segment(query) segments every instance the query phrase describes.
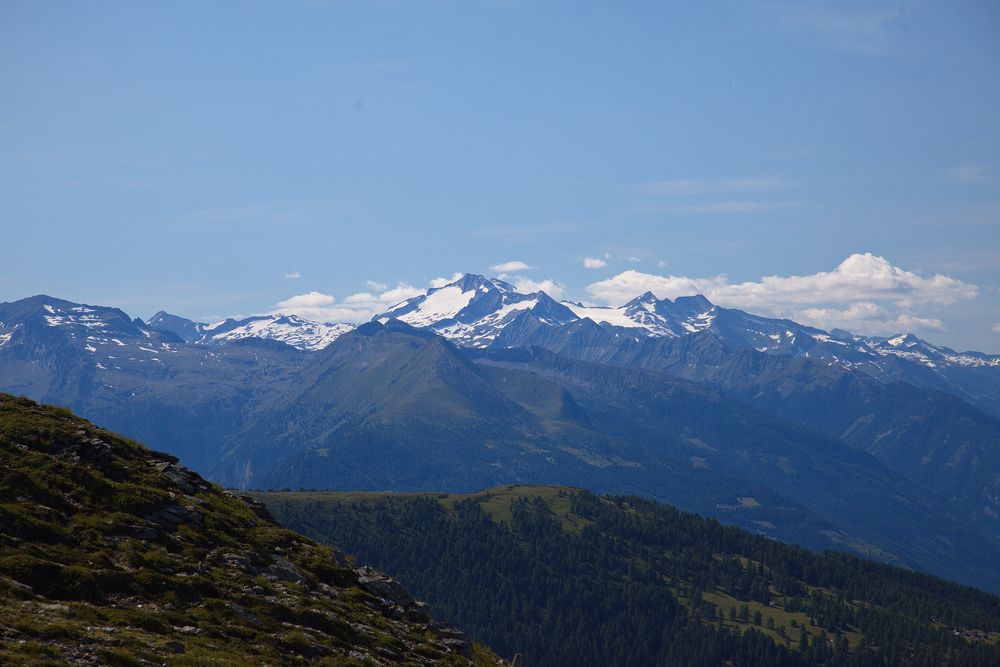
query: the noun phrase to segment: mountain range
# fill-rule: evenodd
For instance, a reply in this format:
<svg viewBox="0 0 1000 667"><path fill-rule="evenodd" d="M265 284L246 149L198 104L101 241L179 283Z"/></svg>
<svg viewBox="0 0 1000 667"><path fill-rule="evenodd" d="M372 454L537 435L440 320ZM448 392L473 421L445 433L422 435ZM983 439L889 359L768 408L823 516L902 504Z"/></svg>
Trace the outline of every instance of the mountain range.
<svg viewBox="0 0 1000 667"><path fill-rule="evenodd" d="M809 547L843 549L1000 591L1000 420L996 416L1000 357L936 347L912 337L867 338L721 308L698 296L662 301L647 293L616 309L554 301L542 292L522 295L504 281L468 276L396 306L355 329L316 324L291 316L271 316L207 325L161 313L143 323L117 309L76 304L43 295L0 306L0 389L63 405L175 455L210 478L236 487L471 491L499 484L538 482L583 486L601 492L639 494Z"/></svg>
<svg viewBox="0 0 1000 667"><path fill-rule="evenodd" d="M372 319L383 322L396 318L415 327L429 329L464 348L524 347L533 343L568 351L561 339L573 336L578 342L587 335L614 349L642 343L646 339L674 339L704 332L711 333L731 349L750 349L769 354L807 358L817 362L863 372L879 380L908 382L921 387L949 392L1000 418L1000 356L971 351L958 352L905 333L887 337L860 336L841 329L827 331L785 319L763 317L715 305L700 295L660 300L649 291L616 308L553 300L543 291L526 294L504 281L467 273L451 283L395 305ZM255 337L282 341L300 349L320 350L353 328L353 324L312 322L293 315L265 315L208 324L196 322L160 311L146 322L148 326L176 333L191 344L217 345L240 338Z"/></svg>

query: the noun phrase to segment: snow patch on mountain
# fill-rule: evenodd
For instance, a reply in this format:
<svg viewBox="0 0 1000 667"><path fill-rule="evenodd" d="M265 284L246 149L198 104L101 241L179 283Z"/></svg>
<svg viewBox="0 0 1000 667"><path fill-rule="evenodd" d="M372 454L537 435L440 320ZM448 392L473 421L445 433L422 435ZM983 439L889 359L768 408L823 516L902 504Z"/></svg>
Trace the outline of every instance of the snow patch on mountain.
<svg viewBox="0 0 1000 667"><path fill-rule="evenodd" d="M401 315L398 319L416 327L427 327L444 320L453 319L464 309L469 306L478 293L484 293L488 291L486 287L482 286L472 290L464 291L457 282L444 287L430 290L422 299L419 309L412 310ZM385 315L391 317L394 309L390 309Z"/></svg>
<svg viewBox="0 0 1000 667"><path fill-rule="evenodd" d="M148 323L151 327L173 332L189 343L198 345L215 346L247 338L255 338L276 340L303 350L319 350L326 347L340 336L354 329L356 325L344 323L324 323L308 320L295 315L274 314L249 317L238 320L232 318L207 324L193 321L161 311L152 317Z"/></svg>
<svg viewBox="0 0 1000 667"><path fill-rule="evenodd" d="M624 307L614 308L610 307L588 306L578 303L565 301L561 302L579 318L588 318L598 324L630 328L644 329L647 335L653 335L649 326L639 318L629 314Z"/></svg>
<svg viewBox="0 0 1000 667"><path fill-rule="evenodd" d="M273 315L246 319L217 333L211 333L223 328L226 322L215 323L204 327L209 334L199 342L203 344L218 344L246 338L258 338L276 340L303 350L322 350L343 334L354 329L356 325L343 323L320 323L307 320L294 315Z"/></svg>
<svg viewBox="0 0 1000 667"><path fill-rule="evenodd" d="M943 364L955 364L968 367L1000 367L1000 355L989 355L977 352L958 352L946 347L933 345L911 334L901 334L890 338L868 337L856 337L876 354L883 356L893 356L905 359L933 368Z"/></svg>

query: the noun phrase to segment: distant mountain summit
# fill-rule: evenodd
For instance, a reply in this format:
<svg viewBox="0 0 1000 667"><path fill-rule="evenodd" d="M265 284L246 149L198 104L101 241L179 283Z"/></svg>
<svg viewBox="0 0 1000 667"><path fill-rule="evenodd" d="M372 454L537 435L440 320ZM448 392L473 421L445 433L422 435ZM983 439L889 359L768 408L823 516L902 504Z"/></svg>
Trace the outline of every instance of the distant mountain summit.
<svg viewBox="0 0 1000 667"><path fill-rule="evenodd" d="M184 340L172 332L154 329L139 319L133 319L117 308L74 303L45 295L39 295L11 303L0 303L0 350L11 359L20 361L30 376L40 369L30 369L43 356L59 376L57 382L71 382L68 369L79 354L92 359L92 368L96 370L113 369L125 362L134 363L161 364L164 356L175 353ZM20 374L8 369L7 383L16 382ZM27 388L41 388L30 384Z"/></svg>
<svg viewBox="0 0 1000 667"><path fill-rule="evenodd" d="M18 329L45 327L71 337L80 337L97 341L111 337L153 337L153 330L140 319L133 319L118 308L75 303L46 295L38 295L10 303L0 303L0 344L12 341ZM168 337L175 342L177 337Z"/></svg>
<svg viewBox="0 0 1000 667"><path fill-rule="evenodd" d="M200 338L203 336L203 329L205 325L179 316L173 315L164 311L159 311L145 323L152 328L175 333L187 342L191 342Z"/></svg>
<svg viewBox="0 0 1000 667"><path fill-rule="evenodd" d="M197 322L161 311L146 322L149 327L173 332L189 343L199 345L220 345L236 340L251 338L276 340L303 350L316 350L323 349L341 335L353 329L355 325L347 323L323 323L307 320L294 315L279 314L247 317L239 320L231 318L211 324Z"/></svg>
<svg viewBox="0 0 1000 667"><path fill-rule="evenodd" d="M488 347L506 327L527 313L553 324L564 324L577 319L574 313L541 291L528 294L520 293L510 284L498 279L488 279L480 275L465 274L462 278L442 287L429 289L426 294L409 299L376 316L375 321L385 322L391 319L398 319L412 326L430 329L464 347Z"/></svg>

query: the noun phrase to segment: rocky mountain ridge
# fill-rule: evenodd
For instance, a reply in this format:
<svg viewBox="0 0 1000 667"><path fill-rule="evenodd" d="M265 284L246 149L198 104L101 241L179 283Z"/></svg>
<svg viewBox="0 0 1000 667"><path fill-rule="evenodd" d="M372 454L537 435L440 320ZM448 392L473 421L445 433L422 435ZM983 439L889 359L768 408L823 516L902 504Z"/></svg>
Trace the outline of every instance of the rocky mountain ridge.
<svg viewBox="0 0 1000 667"><path fill-rule="evenodd" d="M124 661L130 664L207 663L321 664L504 665L487 650L473 645L458 629L433 621L427 605L413 600L395 580L370 568L355 569L341 553L277 526L264 506L221 490L163 453L155 452L73 416L70 412L0 393L0 662L17 665L49 664L100 665Z"/></svg>

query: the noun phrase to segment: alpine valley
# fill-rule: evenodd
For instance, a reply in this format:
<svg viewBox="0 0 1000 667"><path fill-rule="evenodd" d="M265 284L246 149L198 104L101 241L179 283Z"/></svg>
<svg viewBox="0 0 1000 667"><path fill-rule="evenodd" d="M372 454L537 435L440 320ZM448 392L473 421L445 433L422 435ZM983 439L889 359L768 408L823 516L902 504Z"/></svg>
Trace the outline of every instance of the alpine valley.
<svg viewBox="0 0 1000 667"><path fill-rule="evenodd" d="M543 292L523 294L504 281L469 275L394 306L363 325L312 322L293 315L270 315L205 324L162 312L143 322L117 309L38 296L0 305L0 390L69 407L82 416L169 453L215 482L243 489L283 489L469 492L509 484L551 484L660 501L807 548L841 550L999 592L1000 573L1000 357L939 347L910 335L865 337L719 307L700 295L669 300L646 293L615 309L554 300Z"/></svg>

